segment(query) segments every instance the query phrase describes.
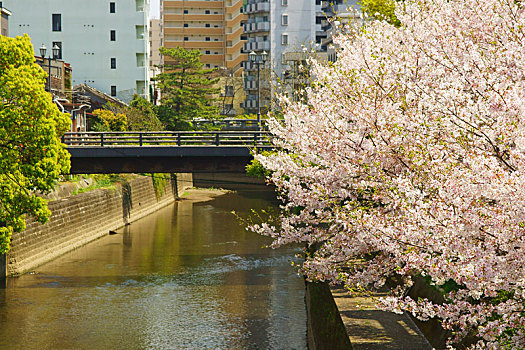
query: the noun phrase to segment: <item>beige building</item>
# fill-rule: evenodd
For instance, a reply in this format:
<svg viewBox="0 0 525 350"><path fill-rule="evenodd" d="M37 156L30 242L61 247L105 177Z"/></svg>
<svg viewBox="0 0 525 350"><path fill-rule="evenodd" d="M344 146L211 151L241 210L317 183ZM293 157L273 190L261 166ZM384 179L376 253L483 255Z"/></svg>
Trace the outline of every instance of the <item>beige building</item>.
<svg viewBox="0 0 525 350"><path fill-rule="evenodd" d="M12 14L10 11L3 7L2 1L0 1L0 35L7 36L9 36L8 25L8 17Z"/></svg>
<svg viewBox="0 0 525 350"><path fill-rule="evenodd" d="M72 69L70 64L58 59L52 59L35 56L35 61L48 75L45 87L46 91L50 91L54 98L67 98L72 88L72 83L71 79L72 73Z"/></svg>
<svg viewBox="0 0 525 350"><path fill-rule="evenodd" d="M245 41L241 39L243 32L241 22L245 20L245 16L241 11L243 4L243 0L196 1L190 0L177 0L169 1L163 0L164 46L168 48L180 47L199 50L203 55L201 60L207 68L222 68L232 72L236 76L242 76L241 62L247 60L247 56L241 53L242 48Z"/></svg>
<svg viewBox="0 0 525 350"><path fill-rule="evenodd" d="M149 65L150 63L150 70L152 70L157 66L162 65L162 56L159 50L163 45L163 29L162 31L163 26L162 19L151 19L150 22L149 36L150 54Z"/></svg>

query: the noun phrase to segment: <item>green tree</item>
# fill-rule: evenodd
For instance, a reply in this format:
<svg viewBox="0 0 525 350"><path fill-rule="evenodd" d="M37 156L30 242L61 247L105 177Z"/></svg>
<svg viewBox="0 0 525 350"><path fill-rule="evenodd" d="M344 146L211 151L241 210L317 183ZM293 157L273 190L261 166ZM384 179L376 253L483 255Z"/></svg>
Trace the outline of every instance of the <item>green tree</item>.
<svg viewBox="0 0 525 350"><path fill-rule="evenodd" d="M397 27L399 27L401 23L395 14L395 9L396 3L402 0L360 0L361 10L370 16L371 18L379 20L383 20Z"/></svg>
<svg viewBox="0 0 525 350"><path fill-rule="evenodd" d="M155 106L146 99L135 94L130 102L129 106L122 106L115 104L109 103L103 107L116 115L121 114L125 115L127 119L127 129L131 131L161 131L165 128L156 115Z"/></svg>
<svg viewBox="0 0 525 350"><path fill-rule="evenodd" d="M37 196L37 193L47 193L52 190L60 175L70 171L69 154L58 138L69 129L70 120L60 112L44 88L46 74L35 62L32 45L28 35L22 37L10 38L0 35L0 254L9 251L10 237L13 231L22 231L25 227L25 214L33 215L39 222L45 223L50 215L46 200Z"/></svg>
<svg viewBox="0 0 525 350"><path fill-rule="evenodd" d="M220 89L214 86L220 80L216 77L216 69L202 69L203 65L200 59L201 53L197 50L188 50L180 48L161 48L160 52L164 56L166 61L171 63L163 65L163 72L155 78L162 93L161 104L157 109L159 118L164 124L168 130L176 130L187 129L189 126L188 122L194 118L213 118L218 116L219 112L217 106L213 105L214 100L213 95L219 93Z"/></svg>
<svg viewBox="0 0 525 350"><path fill-rule="evenodd" d="M146 99L138 95L134 95L129 107L122 111L126 114L128 121L128 129L134 131L157 131L164 130L163 125L158 118L154 109L154 105Z"/></svg>
<svg viewBox="0 0 525 350"><path fill-rule="evenodd" d="M121 113L114 113L110 110L106 109L98 109L92 112L97 116L97 120L93 126L93 130L98 131L127 131L127 118L125 114Z"/></svg>

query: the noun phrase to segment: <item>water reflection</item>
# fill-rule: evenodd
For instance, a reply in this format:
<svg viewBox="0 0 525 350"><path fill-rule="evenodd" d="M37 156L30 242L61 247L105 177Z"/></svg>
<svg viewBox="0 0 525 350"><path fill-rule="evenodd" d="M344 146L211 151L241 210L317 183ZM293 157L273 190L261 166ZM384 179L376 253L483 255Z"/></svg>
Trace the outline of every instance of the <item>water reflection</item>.
<svg viewBox="0 0 525 350"><path fill-rule="evenodd" d="M261 196L252 192L248 195L231 193L203 203L180 202L121 230L118 235L108 236L37 269L34 273L8 279L6 289L0 289L0 348L19 349L254 349L306 349L306 319L304 307L304 284L289 265L294 253L293 249L272 250L260 248L269 242L265 239L244 230L230 213L232 209L242 213L250 208L265 208L270 203Z"/></svg>

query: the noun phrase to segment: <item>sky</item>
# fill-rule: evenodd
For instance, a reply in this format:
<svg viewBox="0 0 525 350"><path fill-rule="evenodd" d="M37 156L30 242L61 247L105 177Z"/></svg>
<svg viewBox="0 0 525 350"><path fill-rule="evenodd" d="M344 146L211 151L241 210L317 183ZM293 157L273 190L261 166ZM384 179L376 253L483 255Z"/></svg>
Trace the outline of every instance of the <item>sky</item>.
<svg viewBox="0 0 525 350"><path fill-rule="evenodd" d="M160 0L150 0L150 18L157 19L161 18L160 17Z"/></svg>

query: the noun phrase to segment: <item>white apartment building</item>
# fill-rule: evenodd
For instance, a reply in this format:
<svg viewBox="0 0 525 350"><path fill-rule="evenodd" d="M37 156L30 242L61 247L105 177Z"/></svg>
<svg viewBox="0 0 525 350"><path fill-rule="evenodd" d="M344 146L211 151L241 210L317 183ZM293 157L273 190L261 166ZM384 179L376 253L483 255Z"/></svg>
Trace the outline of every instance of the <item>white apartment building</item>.
<svg viewBox="0 0 525 350"><path fill-rule="evenodd" d="M271 71L273 85L277 80L283 81L294 65L290 63L288 57L301 57L297 53L302 53L304 47L309 51L313 49L319 52L326 52L327 48L325 44L331 28L328 18L333 16L342 11L346 11L348 6L357 7L357 0L333 0L329 1L311 0L246 0L243 12L248 16L244 26L244 34L247 41L243 49L246 54L253 51L260 57L263 51L267 52L269 58L265 68ZM245 88L247 96L243 106L249 111L256 112L258 100L257 66L245 61ZM270 95L266 93L261 96L260 106L270 106L273 87L266 87L266 91L271 91ZM265 82L261 82L261 91L264 87Z"/></svg>
<svg viewBox="0 0 525 350"><path fill-rule="evenodd" d="M86 84L129 103L135 93L148 98L149 74L148 16L149 0L91 0L87 1L73 0L3 0L4 5L14 11L9 23L10 36L16 36L26 33L30 36L34 48L35 56L40 56L39 48L43 45L47 47L47 56L51 56L52 46L60 48L59 58L71 64L73 69L72 85Z"/></svg>

